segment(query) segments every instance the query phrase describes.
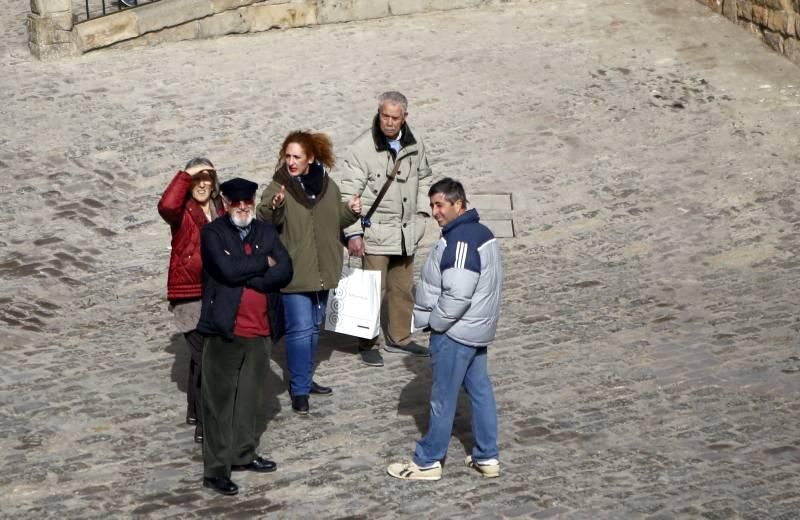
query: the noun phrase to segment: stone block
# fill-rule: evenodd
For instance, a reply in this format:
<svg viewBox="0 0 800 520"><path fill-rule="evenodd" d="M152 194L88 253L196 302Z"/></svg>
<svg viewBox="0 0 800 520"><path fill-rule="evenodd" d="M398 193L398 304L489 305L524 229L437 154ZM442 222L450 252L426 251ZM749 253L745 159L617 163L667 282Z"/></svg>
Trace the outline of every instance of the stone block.
<svg viewBox="0 0 800 520"><path fill-rule="evenodd" d="M777 10L783 10L783 6L780 0L751 0L753 4L765 7L770 9Z"/></svg>
<svg viewBox="0 0 800 520"><path fill-rule="evenodd" d="M51 16L45 16L29 13L26 21L28 33L28 41L39 46L44 46L54 44L73 43L71 28L71 14Z"/></svg>
<svg viewBox="0 0 800 520"><path fill-rule="evenodd" d="M721 0L705 0L705 2L701 1L700 3L704 3L707 7L718 13L721 13Z"/></svg>
<svg viewBox="0 0 800 520"><path fill-rule="evenodd" d="M76 42L79 50L83 52L93 49L108 46L117 42L138 36L137 23L137 17L132 10L126 10L117 13L83 22L75 25Z"/></svg>
<svg viewBox="0 0 800 520"><path fill-rule="evenodd" d="M763 37L765 42L773 49L783 54L783 42L784 38L779 34L775 32L767 30L763 30Z"/></svg>
<svg viewBox="0 0 800 520"><path fill-rule="evenodd" d="M215 13L219 13L225 11L235 9L255 3L258 0L211 0L212 11Z"/></svg>
<svg viewBox="0 0 800 520"><path fill-rule="evenodd" d="M512 219L483 219L482 217L481 222L488 227L497 238L513 238L515 235L514 227Z"/></svg>
<svg viewBox="0 0 800 520"><path fill-rule="evenodd" d="M774 10L770 10L768 14L767 24L766 25L770 30L781 33L786 34L788 26L788 16L783 12Z"/></svg>
<svg viewBox="0 0 800 520"><path fill-rule="evenodd" d="M767 23L769 15L769 10L763 6L753 5L752 8L752 22L759 25L765 26Z"/></svg>
<svg viewBox="0 0 800 520"><path fill-rule="evenodd" d="M482 0L390 0L389 3L391 14L396 15L403 15L427 11L456 9L472 7L477 7L484 3Z"/></svg>
<svg viewBox="0 0 800 520"><path fill-rule="evenodd" d="M168 42L174 42L188 40L197 39L199 34L199 20L191 20L193 21L176 26L145 34L143 37L145 43L149 45L155 45Z"/></svg>
<svg viewBox="0 0 800 520"><path fill-rule="evenodd" d="M237 33L244 33L250 31L250 17L246 16L246 9L241 9L231 10L198 20L198 37L203 38L210 38Z"/></svg>
<svg viewBox="0 0 800 520"><path fill-rule="evenodd" d="M494 211L501 211L508 212L513 211L511 195L510 193L474 193L468 197L470 206L476 208L481 212Z"/></svg>
<svg viewBox="0 0 800 520"><path fill-rule="evenodd" d="M315 5L295 3L283 3L281 4L272 4L254 5L246 8L246 16L249 20L250 31L255 32L268 30L272 28L277 28L298 27L317 24Z"/></svg>
<svg viewBox="0 0 800 520"><path fill-rule="evenodd" d="M30 6L31 12L42 15L47 14L71 13L72 7L71 0L30 0Z"/></svg>
<svg viewBox="0 0 800 520"><path fill-rule="evenodd" d="M722 11L724 16L734 22L738 21L737 20L737 7L736 0L724 0Z"/></svg>
<svg viewBox="0 0 800 520"><path fill-rule="evenodd" d="M172 27L213 14L213 10L210 0L171 0L151 3L141 6L134 11L138 19L138 30L140 34L156 31L168 27Z"/></svg>
<svg viewBox="0 0 800 520"><path fill-rule="evenodd" d="M787 38L784 42L784 53L787 58L795 64L800 66L800 42L795 38Z"/></svg>
<svg viewBox="0 0 800 520"><path fill-rule="evenodd" d="M748 0L736 0L737 12L737 16L742 19L750 21L752 20L752 3Z"/></svg>
<svg viewBox="0 0 800 520"><path fill-rule="evenodd" d="M73 42L67 43L61 43L49 45L37 45L32 42L29 42L29 48L32 54L40 60L53 60L75 55L79 54L76 46Z"/></svg>
<svg viewBox="0 0 800 520"><path fill-rule="evenodd" d="M335 23L359 20L372 19L386 17L390 15L389 0L319 0L317 8L317 19L320 24L329 23Z"/></svg>

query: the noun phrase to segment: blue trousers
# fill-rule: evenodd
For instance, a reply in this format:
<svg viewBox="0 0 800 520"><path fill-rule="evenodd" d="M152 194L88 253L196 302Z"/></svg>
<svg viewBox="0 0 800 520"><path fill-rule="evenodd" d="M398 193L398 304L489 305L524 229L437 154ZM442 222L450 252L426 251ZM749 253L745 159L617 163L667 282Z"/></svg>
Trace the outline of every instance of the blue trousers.
<svg viewBox="0 0 800 520"><path fill-rule="evenodd" d="M463 386L471 402L472 408L472 427L475 443L472 452L473 459L478 461L498 458L497 437L498 424L496 406L492 385L488 374L487 347L473 347L457 342L445 334L431 333L430 345L432 376L431 401L429 429L425 436L417 443L413 462L420 466L428 466L445 458L451 436L460 388Z"/></svg>
<svg viewBox="0 0 800 520"><path fill-rule="evenodd" d="M285 337L287 361L287 368L289 372L289 388L292 396L309 395L314 368L315 356L319 339L320 327L323 321L329 291L324 291L282 294L286 329Z"/></svg>

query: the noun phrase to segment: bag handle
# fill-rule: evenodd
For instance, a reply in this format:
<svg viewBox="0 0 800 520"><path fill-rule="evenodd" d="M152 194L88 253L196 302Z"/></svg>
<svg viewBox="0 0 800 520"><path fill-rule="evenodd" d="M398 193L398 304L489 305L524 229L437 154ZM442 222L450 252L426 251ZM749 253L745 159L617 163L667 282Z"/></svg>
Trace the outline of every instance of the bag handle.
<svg viewBox="0 0 800 520"><path fill-rule="evenodd" d="M402 160L413 155L417 155L418 151L414 150L396 159L394 165L376 198L365 216L361 218L362 230L371 226L371 218L374 214L396 176L399 170L400 164Z"/></svg>

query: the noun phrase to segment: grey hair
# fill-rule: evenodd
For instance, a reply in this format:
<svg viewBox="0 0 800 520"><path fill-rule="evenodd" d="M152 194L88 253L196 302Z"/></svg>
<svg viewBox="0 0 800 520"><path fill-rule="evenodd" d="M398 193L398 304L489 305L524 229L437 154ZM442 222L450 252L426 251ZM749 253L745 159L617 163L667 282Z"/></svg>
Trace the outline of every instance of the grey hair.
<svg viewBox="0 0 800 520"><path fill-rule="evenodd" d="M380 111L383 106L385 102L390 102L389 103L402 106L404 114L408 112L408 101L406 97L401 93L396 91L389 91L382 93L379 97L379 104L378 111Z"/></svg>
<svg viewBox="0 0 800 520"><path fill-rule="evenodd" d="M184 168L184 171L196 166L208 166L212 169L215 168L212 162L208 159L204 157L195 157L187 162Z"/></svg>

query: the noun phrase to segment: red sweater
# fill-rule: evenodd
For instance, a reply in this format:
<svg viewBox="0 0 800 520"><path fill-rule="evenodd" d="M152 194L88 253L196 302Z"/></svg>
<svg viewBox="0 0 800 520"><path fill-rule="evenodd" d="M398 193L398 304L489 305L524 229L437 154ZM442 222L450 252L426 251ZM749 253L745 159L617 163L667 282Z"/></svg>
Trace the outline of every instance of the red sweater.
<svg viewBox="0 0 800 520"><path fill-rule="evenodd" d="M234 335L241 337L250 338L270 335L270 331L268 315L268 300L266 294L247 287L244 287L240 303L235 320L234 329ZM252 249L249 243L245 243L245 251L247 255L251 255Z"/></svg>

